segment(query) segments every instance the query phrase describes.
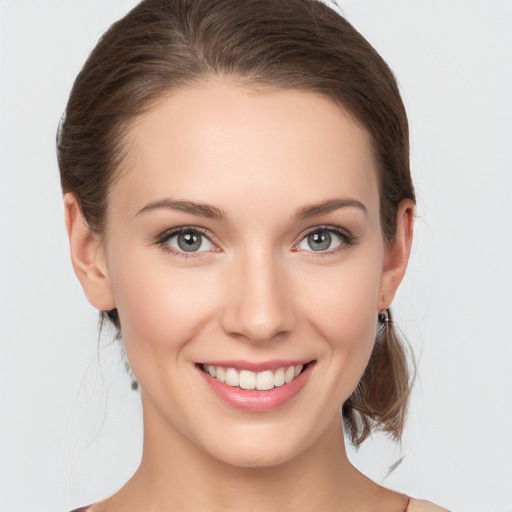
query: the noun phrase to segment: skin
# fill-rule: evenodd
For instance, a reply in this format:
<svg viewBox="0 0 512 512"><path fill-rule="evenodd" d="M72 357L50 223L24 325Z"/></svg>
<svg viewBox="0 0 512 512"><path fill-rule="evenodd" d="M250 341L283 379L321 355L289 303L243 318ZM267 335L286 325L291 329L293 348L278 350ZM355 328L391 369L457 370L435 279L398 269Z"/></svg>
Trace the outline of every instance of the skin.
<svg viewBox="0 0 512 512"><path fill-rule="evenodd" d="M122 172L110 191L106 232L100 237L87 230L73 194L65 195L66 218L73 264L89 301L101 311L118 307L128 359L141 388L145 424L143 460L133 478L115 496L93 507L92 511L288 511L404 511L407 500L401 495L376 485L354 469L346 457L339 410L364 373L373 345L378 311L389 306L405 272L411 246L414 204L404 199L397 212L398 231L390 245L383 240L379 214L377 167L365 130L330 99L309 92L258 90L220 79L171 93L128 129L129 154ZM296 397L276 410L255 413L234 408L215 396L198 373L196 362L234 359L258 362L276 359L304 359L316 361L306 384ZM181 226L201 227L207 234L200 251L184 257L173 238L157 243L164 231ZM223 212L222 220L166 207L147 207L166 200L206 203ZM324 225L350 234L352 242L334 234L330 250L313 251L306 235ZM305 218L294 215L311 204L340 199L358 202L364 207L347 205Z"/></svg>

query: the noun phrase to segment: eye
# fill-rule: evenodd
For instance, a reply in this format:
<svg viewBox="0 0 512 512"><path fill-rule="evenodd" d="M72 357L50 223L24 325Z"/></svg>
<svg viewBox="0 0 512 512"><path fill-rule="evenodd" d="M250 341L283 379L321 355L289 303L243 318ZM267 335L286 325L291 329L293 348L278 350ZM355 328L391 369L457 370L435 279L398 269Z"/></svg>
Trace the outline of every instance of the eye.
<svg viewBox="0 0 512 512"><path fill-rule="evenodd" d="M164 233L160 238L158 242L163 248L171 252L178 253L197 253L211 251L215 247L208 237L203 233L196 229L190 228L183 228Z"/></svg>
<svg viewBox="0 0 512 512"><path fill-rule="evenodd" d="M313 231L310 231L296 246L297 250L301 250L319 252L336 252L344 247L352 245L354 240L352 236L339 230L332 228L317 228Z"/></svg>

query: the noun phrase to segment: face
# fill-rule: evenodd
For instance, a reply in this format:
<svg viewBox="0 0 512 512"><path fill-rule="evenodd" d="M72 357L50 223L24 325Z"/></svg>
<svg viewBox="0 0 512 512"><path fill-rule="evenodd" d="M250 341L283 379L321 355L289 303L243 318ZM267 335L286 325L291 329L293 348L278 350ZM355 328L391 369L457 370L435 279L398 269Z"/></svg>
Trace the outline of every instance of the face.
<svg viewBox="0 0 512 512"><path fill-rule="evenodd" d="M146 430L157 427L222 461L243 466L273 465L290 459L323 437L362 376L373 346L378 311L389 304L381 304L383 292L391 300L398 283L387 277L393 267L390 247L383 241L379 215L379 196L376 165L365 130L329 99L312 93L288 90L260 92L221 81L174 92L137 121L129 130L130 151L124 170L110 191L107 227L103 243L106 294L111 294L112 307L118 308L128 358L141 387Z"/></svg>

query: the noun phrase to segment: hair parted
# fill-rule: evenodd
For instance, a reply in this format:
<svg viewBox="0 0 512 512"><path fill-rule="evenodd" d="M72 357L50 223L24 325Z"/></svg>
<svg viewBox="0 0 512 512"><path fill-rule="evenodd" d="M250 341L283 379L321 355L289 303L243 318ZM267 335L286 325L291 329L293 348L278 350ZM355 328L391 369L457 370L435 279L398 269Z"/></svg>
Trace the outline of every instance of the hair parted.
<svg viewBox="0 0 512 512"><path fill-rule="evenodd" d="M63 191L75 194L90 230L101 235L105 232L109 189L120 174L129 149L125 135L133 122L163 97L174 90L221 76L252 87L299 90L321 94L334 101L353 116L369 133L379 171L381 225L385 241L391 241L396 233L396 216L398 204L405 198L415 200L409 165L409 141L407 117L393 73L376 51L340 14L319 0L144 0L106 32L93 50L75 81L57 136L58 160ZM345 425L354 444L359 446L374 430L383 430L399 440L402 433L410 390L408 361L403 347L390 320L379 328L373 352L361 381L342 409ZM117 309L105 313L117 329L121 329Z"/></svg>

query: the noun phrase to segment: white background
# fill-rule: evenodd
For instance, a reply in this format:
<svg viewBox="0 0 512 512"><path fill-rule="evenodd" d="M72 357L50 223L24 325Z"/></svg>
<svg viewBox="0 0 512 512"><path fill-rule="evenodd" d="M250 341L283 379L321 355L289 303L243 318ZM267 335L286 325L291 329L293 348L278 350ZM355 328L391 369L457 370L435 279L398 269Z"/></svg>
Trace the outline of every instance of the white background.
<svg viewBox="0 0 512 512"><path fill-rule="evenodd" d="M365 444L352 460L372 477L413 496L427 498L457 512L512 512L512 370L511 300L512 278L512 100L512 2L508 0L348 0L339 2L351 22L368 38L396 72L410 117L412 144L412 166L418 194L417 237L406 281L395 305L395 314L418 356L419 372L408 426L401 450L380 437ZM137 467L141 451L141 425L138 394L131 392L118 349L104 335L98 351L96 312L87 304L69 263L54 146L55 132L74 78L102 31L134 5L135 0L0 0L0 512L63 512L113 494ZM390 477L384 480L388 466L403 455L406 459Z"/></svg>

